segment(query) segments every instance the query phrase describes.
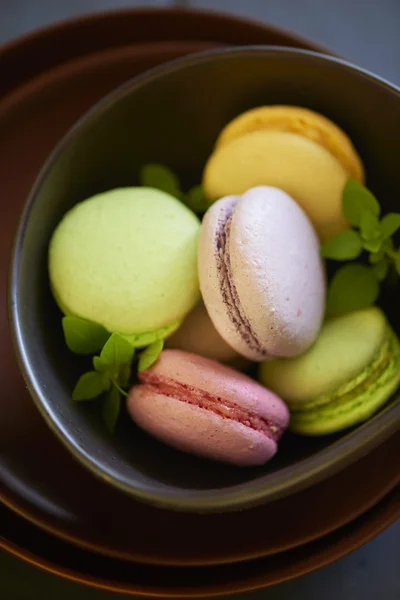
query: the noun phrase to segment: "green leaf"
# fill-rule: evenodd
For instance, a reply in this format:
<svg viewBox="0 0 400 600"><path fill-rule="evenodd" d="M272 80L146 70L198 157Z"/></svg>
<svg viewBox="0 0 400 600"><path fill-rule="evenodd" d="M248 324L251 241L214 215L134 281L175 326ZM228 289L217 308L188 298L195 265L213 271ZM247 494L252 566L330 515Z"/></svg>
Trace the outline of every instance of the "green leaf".
<svg viewBox="0 0 400 600"><path fill-rule="evenodd" d="M101 350L101 349L111 335L103 326L81 318L73 316L65 316L62 320L62 325L67 346L73 352L77 354L92 354Z"/></svg>
<svg viewBox="0 0 400 600"><path fill-rule="evenodd" d="M119 390L113 385L106 395L103 402L102 409L102 417L105 424L108 430L111 434L114 433L115 427L119 414L121 406L121 396Z"/></svg>
<svg viewBox="0 0 400 600"><path fill-rule="evenodd" d="M383 235L381 230L380 223L378 218L373 212L369 210L364 210L361 216L360 227L361 234L363 239L367 241L380 239L383 240Z"/></svg>
<svg viewBox="0 0 400 600"><path fill-rule="evenodd" d="M93 356L93 366L96 372L97 372L102 376L103 386L105 391L110 389L112 378L113 373L112 373L110 368L107 364L102 361L101 357L97 356Z"/></svg>
<svg viewBox="0 0 400 600"><path fill-rule="evenodd" d="M132 360L134 353L134 348L125 337L117 333L113 333L101 351L100 358L103 363L109 366L113 366L118 367L130 362Z"/></svg>
<svg viewBox="0 0 400 600"><path fill-rule="evenodd" d="M180 325L182 321L176 321L169 325L154 331L135 334L120 334L130 343L132 347L137 348L144 348L148 346L158 340L163 340L174 332Z"/></svg>
<svg viewBox="0 0 400 600"><path fill-rule="evenodd" d="M210 204L207 200L203 189L201 185L198 185L191 188L187 193L185 200L186 205L192 210L196 213L204 213L209 208Z"/></svg>
<svg viewBox="0 0 400 600"><path fill-rule="evenodd" d="M101 374L95 371L89 371L81 376L78 381L73 391L72 396L73 401L79 401L90 400L98 396L105 390L103 378Z"/></svg>
<svg viewBox="0 0 400 600"><path fill-rule="evenodd" d="M393 236L400 227L400 213L389 213L382 218L381 223L381 229L384 239L387 239Z"/></svg>
<svg viewBox="0 0 400 600"><path fill-rule="evenodd" d="M389 260L385 257L371 267L377 280L381 282L385 279L388 273L389 267Z"/></svg>
<svg viewBox="0 0 400 600"><path fill-rule="evenodd" d="M163 340L158 340L149 346L140 354L138 366L138 372L142 372L150 367L155 363L159 356L163 348L164 343Z"/></svg>
<svg viewBox="0 0 400 600"><path fill-rule="evenodd" d="M394 261L395 261L395 267L398 275L400 275L400 251L399 249L396 253Z"/></svg>
<svg viewBox="0 0 400 600"><path fill-rule="evenodd" d="M180 189L180 182L176 175L168 168L160 164L148 164L143 166L140 172L140 183L142 186L155 188L166 192L178 198L182 198L182 193Z"/></svg>
<svg viewBox="0 0 400 600"><path fill-rule="evenodd" d="M345 217L351 225L359 227L361 223L361 219L363 212L368 210L372 212L375 216L379 217L380 213L380 206L374 195L365 187L354 179L348 178L344 187L342 195L342 210Z"/></svg>
<svg viewBox="0 0 400 600"><path fill-rule="evenodd" d="M379 238L374 240L364 241L363 245L364 249L373 254L375 254L379 252L382 246L383 238Z"/></svg>
<svg viewBox="0 0 400 600"><path fill-rule="evenodd" d="M361 264L354 263L342 267L337 271L332 279L328 290L327 305L327 311L329 315L336 315L357 310L368 307L374 304L379 294L379 283L373 272L372 268Z"/></svg>
<svg viewBox="0 0 400 600"><path fill-rule="evenodd" d="M94 356L93 359L93 365L94 369L98 372L104 372L108 370L109 366L106 362L104 362L100 356Z"/></svg>
<svg viewBox="0 0 400 600"><path fill-rule="evenodd" d="M130 364L126 364L121 367L119 374L118 380L122 388L126 388L128 386L131 375L131 366Z"/></svg>
<svg viewBox="0 0 400 600"><path fill-rule="evenodd" d="M392 239L388 239L383 241L378 251L374 253L370 253L369 256L369 260L370 264L375 264L381 260L385 257L386 252L391 252L393 249L393 243Z"/></svg>
<svg viewBox="0 0 400 600"><path fill-rule="evenodd" d="M358 257L362 251L362 242L358 233L353 230L345 230L324 242L321 248L321 253L322 257L335 260L351 260Z"/></svg>

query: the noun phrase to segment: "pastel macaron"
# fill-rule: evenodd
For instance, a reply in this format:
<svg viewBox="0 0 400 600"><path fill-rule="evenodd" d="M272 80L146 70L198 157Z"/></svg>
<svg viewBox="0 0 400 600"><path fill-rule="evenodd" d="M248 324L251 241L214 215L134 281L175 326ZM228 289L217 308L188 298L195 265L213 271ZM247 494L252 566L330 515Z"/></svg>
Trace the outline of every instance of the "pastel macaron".
<svg viewBox="0 0 400 600"><path fill-rule="evenodd" d="M331 120L319 113L303 107L288 105L268 105L254 108L242 113L227 124L218 136L215 146L219 147L241 136L254 131L276 131L294 133L298 134L314 142L323 147L339 161L349 175L361 183L365 180L364 169L361 159L350 138L344 131Z"/></svg>
<svg viewBox="0 0 400 600"><path fill-rule="evenodd" d="M200 301L188 315L174 334L166 340L166 347L169 348L182 350L203 356L210 359L229 364L238 368L246 366L247 361L223 339L216 329L208 314L203 301Z"/></svg>
<svg viewBox="0 0 400 600"><path fill-rule="evenodd" d="M277 357L291 357L305 352L316 340L324 318L326 290L325 269L319 250L319 242L313 226L300 206L285 192L274 187L260 186L249 190L241 196L228 196L213 204L208 210L203 220L199 238L198 265L201 293L208 312L218 332L233 349L251 360L260 361Z"/></svg>
<svg viewBox="0 0 400 600"><path fill-rule="evenodd" d="M241 466L262 465L276 454L278 441L289 423L289 411L282 400L245 375L219 363L197 355L176 350L164 350L154 365L139 374L139 384L133 387L129 394L127 403L128 411L137 425L159 440L180 450L214 460Z"/></svg>
<svg viewBox="0 0 400 600"><path fill-rule="evenodd" d="M215 148L207 162L203 174L203 185L206 197L212 202L224 196L243 194L247 189L261 185L275 186L285 191L298 202L309 216L321 239L326 239L347 228L348 224L343 215L341 201L343 188L348 177L356 174L359 179L363 180L362 164L348 137L332 123L331 127L320 127L326 122L321 116L308 112L303 127L296 126L296 111L303 115L303 110L295 107L280 108L280 118L268 118L268 112L274 107L263 107L254 115L244 114L222 131Z"/></svg>
<svg viewBox="0 0 400 600"><path fill-rule="evenodd" d="M293 359L281 359L260 365L259 377L261 382L285 399L291 411L291 421L290 428L296 433L313 436L334 433L367 420L385 404L398 387L400 382L400 345L383 312L377 306L332 318L327 320L316 343L303 355Z"/></svg>
<svg viewBox="0 0 400 600"><path fill-rule="evenodd" d="M76 316L98 323L111 332L130 334L152 331L180 322L196 304L200 298L197 268L197 245L200 223L198 218L177 199L166 193L155 189L142 187L112 189L76 204L63 218L53 233L49 249L49 270L51 286L56 300L64 314Z"/></svg>

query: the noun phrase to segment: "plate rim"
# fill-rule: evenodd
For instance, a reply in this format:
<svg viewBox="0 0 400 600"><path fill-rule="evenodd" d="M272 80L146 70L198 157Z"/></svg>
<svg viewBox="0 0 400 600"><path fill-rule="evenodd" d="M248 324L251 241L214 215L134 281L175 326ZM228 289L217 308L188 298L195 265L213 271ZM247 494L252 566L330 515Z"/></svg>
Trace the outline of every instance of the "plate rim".
<svg viewBox="0 0 400 600"><path fill-rule="evenodd" d="M304 558L305 563L300 571L295 573L293 569L288 573L279 575L274 581L263 581L262 574L248 580L238 588L231 584L222 589L209 584L205 589L196 592L187 587L180 590L172 589L167 593L160 591L145 591L138 587L134 589L123 584L109 580L102 580L94 576L80 575L68 568L61 570L49 561L37 559L33 553L25 551L16 545L0 537L0 548L36 567L62 578L82 585L86 587L144 598L154 597L165 598L211 598L222 597L259 591L302 576L328 565L356 550L376 537L400 518L400 488L397 487L365 515L310 544L320 545L325 541L323 548L316 551L318 565L309 557ZM332 544L326 544L326 538L333 539L339 535L345 539L345 549L340 542L336 541L336 551L332 552Z"/></svg>

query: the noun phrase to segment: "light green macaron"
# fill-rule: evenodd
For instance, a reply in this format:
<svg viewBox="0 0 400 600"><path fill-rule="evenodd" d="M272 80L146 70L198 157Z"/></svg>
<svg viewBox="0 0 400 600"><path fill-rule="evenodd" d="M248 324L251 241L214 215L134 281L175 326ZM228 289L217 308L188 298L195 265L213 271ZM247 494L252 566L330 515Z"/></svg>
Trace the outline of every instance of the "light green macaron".
<svg viewBox="0 0 400 600"><path fill-rule="evenodd" d="M339 431L364 421L371 417L376 411L384 405L400 384L400 345L383 312L377 306L327 320L316 342L305 354L293 359L280 359L263 363L260 367L259 376L262 383L283 398L287 403L291 412L290 429L297 433L310 436L327 434Z"/></svg>
<svg viewBox="0 0 400 600"><path fill-rule="evenodd" d="M64 314L77 316L102 325L110 332L132 334L153 331L181 321L198 301L200 296L197 272L197 241L200 223L194 213L169 194L152 188L132 187L112 190L99 194L76 205L64 216L54 232L49 247L49 275L54 297Z"/></svg>

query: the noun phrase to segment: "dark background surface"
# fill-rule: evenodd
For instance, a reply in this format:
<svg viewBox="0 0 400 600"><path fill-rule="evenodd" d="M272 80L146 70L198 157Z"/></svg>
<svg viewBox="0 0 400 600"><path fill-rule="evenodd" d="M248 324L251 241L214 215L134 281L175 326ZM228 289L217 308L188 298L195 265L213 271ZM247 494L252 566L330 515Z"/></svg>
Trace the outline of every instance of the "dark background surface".
<svg viewBox="0 0 400 600"><path fill-rule="evenodd" d="M272 23L300 34L322 44L355 63L368 69L400 86L400 0L199 0L170 2L161 0L138 2L131 0L0 0L0 44L43 25L79 14L113 8L138 6L189 5L227 11ZM400 523L398 522L371 542L350 555L312 574L267 590L246 596L250 600L373 600L379 597L383 600L400 600ZM85 588L40 571L0 551L0 600L71 600L105 600L125 597Z"/></svg>

